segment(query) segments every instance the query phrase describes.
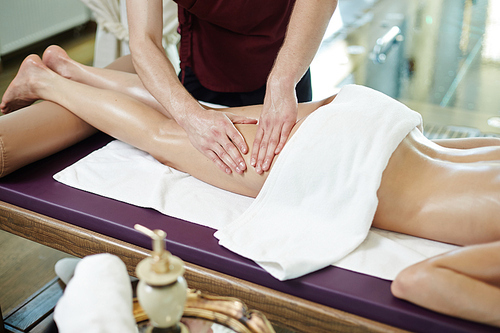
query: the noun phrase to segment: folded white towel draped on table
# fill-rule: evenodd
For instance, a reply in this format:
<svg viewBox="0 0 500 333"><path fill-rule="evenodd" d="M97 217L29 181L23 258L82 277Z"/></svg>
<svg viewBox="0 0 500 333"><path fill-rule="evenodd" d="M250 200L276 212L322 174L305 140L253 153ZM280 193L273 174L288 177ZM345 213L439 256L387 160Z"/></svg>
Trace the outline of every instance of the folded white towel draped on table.
<svg viewBox="0 0 500 333"><path fill-rule="evenodd" d="M150 207L168 215L211 227L218 230L215 234L220 244L241 255L252 259L277 278L283 280L300 276L332 264L351 270L387 279L393 279L399 271L414 263L454 248L449 245L370 228L378 201L376 195L383 172L392 153L407 134L421 124L421 115L385 95L365 87L350 85L342 88L333 102L320 108L307 118L279 155L262 190L255 200L219 189L198 180L193 177L163 165L146 153L118 141L114 141L53 176L56 180L73 187L143 207Z"/></svg>

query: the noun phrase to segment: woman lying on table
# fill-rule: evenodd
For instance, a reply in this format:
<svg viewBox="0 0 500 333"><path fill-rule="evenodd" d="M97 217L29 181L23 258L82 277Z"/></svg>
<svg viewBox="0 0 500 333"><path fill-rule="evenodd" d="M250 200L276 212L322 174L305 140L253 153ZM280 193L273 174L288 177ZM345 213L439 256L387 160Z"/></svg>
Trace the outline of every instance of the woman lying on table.
<svg viewBox="0 0 500 333"><path fill-rule="evenodd" d="M144 88L135 74L106 69L88 67L74 62L59 47L51 47L44 53L43 61L36 55L28 56L5 94L0 107L4 113L16 112L0 118L2 133L19 130L19 124L28 127L46 124L46 133L38 132L34 142L38 142L40 135L47 134L47 141L17 157L11 152L4 152L4 174L47 154L55 152L99 130L149 153L162 163L188 173L201 180L223 189L256 198L269 174L243 166L235 166L236 172L221 172L218 166L197 151L191 144L181 127L159 110L160 106ZM500 139L484 138L428 141L419 130L412 130L401 142L392 154L383 174L377 194L378 204L372 226L379 228L458 245L482 244L500 240ZM498 296L500 256L484 256L496 263L485 278L472 262L469 269L473 272L456 270L451 266L451 271L466 277L474 283L496 291L458 304L457 308L474 307L480 312L467 317L467 311L453 309L445 311L450 314L498 325L500 300ZM233 121L248 145L252 145L261 106L254 106L220 110ZM300 105L297 122L290 137L300 128L306 118L318 108L334 101L335 95L324 100ZM429 307L427 300L415 300L403 283L406 273L397 279L394 289L395 294ZM484 251L498 253L498 243L484 246ZM119 62L111 68L131 68ZM31 105L36 100L50 101L58 105L46 102ZM222 160L229 164L230 158ZM15 130L11 124L18 124ZM443 306L436 306L439 312ZM249 157L245 155L247 165ZM478 304L489 304L482 307Z"/></svg>

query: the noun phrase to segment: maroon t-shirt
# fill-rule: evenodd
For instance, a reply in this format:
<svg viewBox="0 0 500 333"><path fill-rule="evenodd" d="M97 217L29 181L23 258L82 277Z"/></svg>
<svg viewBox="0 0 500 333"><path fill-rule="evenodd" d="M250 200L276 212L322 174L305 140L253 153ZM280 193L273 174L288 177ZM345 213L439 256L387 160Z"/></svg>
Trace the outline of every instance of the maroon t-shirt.
<svg viewBox="0 0 500 333"><path fill-rule="evenodd" d="M211 90L221 92L247 92L255 90L263 86L272 67L277 54L282 44L295 0L175 0L179 6L179 24L181 36L180 52L181 68L190 67L193 71L202 85Z"/></svg>

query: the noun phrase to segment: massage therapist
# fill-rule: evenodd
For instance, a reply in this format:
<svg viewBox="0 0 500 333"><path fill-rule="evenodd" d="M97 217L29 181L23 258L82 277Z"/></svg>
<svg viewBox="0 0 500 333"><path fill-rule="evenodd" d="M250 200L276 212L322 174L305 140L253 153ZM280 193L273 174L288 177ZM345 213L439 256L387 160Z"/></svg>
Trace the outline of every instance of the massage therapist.
<svg viewBox="0 0 500 333"><path fill-rule="evenodd" d="M264 104L251 154L251 163L258 173L267 171L275 155L281 151L297 118L297 103L312 100L309 66L319 46L330 19L337 5L337 0L177 0L179 13L181 73L178 77L162 46L162 0L127 0L127 13L130 32L130 47L134 66L144 85L164 108L164 114L175 119L186 131L192 144L223 171L241 173L247 168L241 154L246 154L249 148L233 123L247 123L256 121L203 109L196 100L231 106Z"/></svg>

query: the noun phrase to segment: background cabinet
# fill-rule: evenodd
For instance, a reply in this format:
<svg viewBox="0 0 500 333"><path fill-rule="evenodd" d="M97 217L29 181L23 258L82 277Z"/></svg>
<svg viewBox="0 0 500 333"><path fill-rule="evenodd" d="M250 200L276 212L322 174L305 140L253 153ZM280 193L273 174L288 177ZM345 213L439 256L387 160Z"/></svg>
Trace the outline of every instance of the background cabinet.
<svg viewBox="0 0 500 333"><path fill-rule="evenodd" d="M90 11L78 0L0 0L0 56L16 50L87 22L90 18Z"/></svg>

